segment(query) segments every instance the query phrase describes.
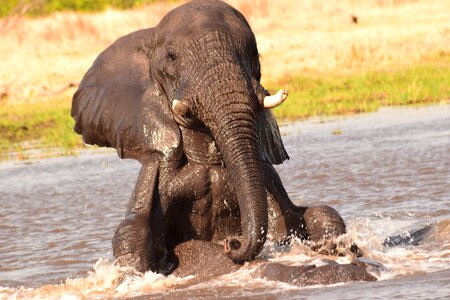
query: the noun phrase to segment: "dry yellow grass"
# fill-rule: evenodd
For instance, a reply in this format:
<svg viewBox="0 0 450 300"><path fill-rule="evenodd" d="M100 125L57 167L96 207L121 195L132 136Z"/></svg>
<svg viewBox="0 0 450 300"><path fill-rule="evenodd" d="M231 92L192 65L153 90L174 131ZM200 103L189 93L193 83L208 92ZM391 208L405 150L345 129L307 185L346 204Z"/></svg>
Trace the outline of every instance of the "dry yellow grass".
<svg viewBox="0 0 450 300"><path fill-rule="evenodd" d="M346 0L340 1L286 0L280 1L258 0L231 0L227 1L240 10L248 19L256 35L260 52L262 56L263 80L267 82L301 73L325 73L329 72L350 73L410 64L441 52L450 53L450 0L426 1L402 0ZM0 67L0 101L23 102L45 99L79 81L99 52L118 37L135 30L156 25L163 15L178 4L158 3L130 11L109 11L91 14L59 13L45 18L31 19L24 18L0 20L0 56L2 60ZM74 90L69 88L66 94L70 95Z"/></svg>
<svg viewBox="0 0 450 300"><path fill-rule="evenodd" d="M329 1L276 1L252 0L261 9L254 9L244 1L235 0L237 4L250 19L258 40L259 49L262 54L263 72L265 79L274 79L303 72L329 72L350 73L408 65L443 51L450 52L450 1L366 0Z"/></svg>
<svg viewBox="0 0 450 300"><path fill-rule="evenodd" d="M0 94L7 95L8 100L16 101L32 101L48 97L72 83L78 82L100 52L113 41L119 37L140 28L155 26L163 15L175 5L163 4L155 4L139 10L131 11L116 11L110 10L105 12L89 14L67 13L58 13L47 17L34 19L20 18L9 20L0 20L0 55L2 59L0 66Z"/></svg>

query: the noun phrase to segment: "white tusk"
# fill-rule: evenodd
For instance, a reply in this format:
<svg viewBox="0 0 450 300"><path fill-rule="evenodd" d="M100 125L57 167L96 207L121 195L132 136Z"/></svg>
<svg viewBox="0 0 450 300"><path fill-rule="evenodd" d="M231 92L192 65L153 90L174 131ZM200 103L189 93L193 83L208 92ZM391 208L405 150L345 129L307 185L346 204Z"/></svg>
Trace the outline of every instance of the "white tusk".
<svg viewBox="0 0 450 300"><path fill-rule="evenodd" d="M264 98L263 107L267 109L274 108L283 103L286 99L288 95L288 91L286 90L279 90L275 95L267 96Z"/></svg>
<svg viewBox="0 0 450 300"><path fill-rule="evenodd" d="M183 116L187 113L189 109L187 105L181 101L174 99L172 104L172 108L174 112L178 115Z"/></svg>

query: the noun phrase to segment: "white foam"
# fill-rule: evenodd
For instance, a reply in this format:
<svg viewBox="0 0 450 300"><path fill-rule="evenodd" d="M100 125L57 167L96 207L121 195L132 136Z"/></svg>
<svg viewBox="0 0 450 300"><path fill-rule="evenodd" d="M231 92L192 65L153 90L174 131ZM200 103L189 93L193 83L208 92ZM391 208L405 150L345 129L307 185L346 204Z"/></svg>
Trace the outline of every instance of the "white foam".
<svg viewBox="0 0 450 300"><path fill-rule="evenodd" d="M252 274L256 268L254 264L249 263L234 273L228 274L201 282L192 281L193 276L182 278L147 272L142 276L128 276L119 283L124 270L117 267L109 260L100 258L93 266L93 271L89 272L87 276L80 278L67 278L63 284L47 285L35 288L16 288L0 287L0 299L58 299L71 300L87 298L97 298L126 297L147 294L170 293L176 290L189 292L201 290L220 289L231 289L236 286L244 291L243 297L247 290L249 295L263 291L265 295L269 294L274 295L280 292L300 288L286 283L282 283L254 277ZM391 228L397 226L392 224L392 220L378 216L371 218L348 220L348 232L343 238L355 241L365 254L370 258L380 262L385 268L380 270L374 275L380 280L388 280L406 274L415 274L426 273L450 268L450 255L448 234L438 231L434 233L435 238L420 246L404 246L385 249L382 244L387 232L393 232ZM351 257L336 257L320 255L313 251L298 239L294 239L291 246L282 247L273 243L267 243L259 256L270 261L283 263L289 265L297 265L314 264L318 266L325 264L324 259L331 259L341 263L347 263L351 262ZM437 226L438 230L447 230L448 220L444 220L441 225Z"/></svg>

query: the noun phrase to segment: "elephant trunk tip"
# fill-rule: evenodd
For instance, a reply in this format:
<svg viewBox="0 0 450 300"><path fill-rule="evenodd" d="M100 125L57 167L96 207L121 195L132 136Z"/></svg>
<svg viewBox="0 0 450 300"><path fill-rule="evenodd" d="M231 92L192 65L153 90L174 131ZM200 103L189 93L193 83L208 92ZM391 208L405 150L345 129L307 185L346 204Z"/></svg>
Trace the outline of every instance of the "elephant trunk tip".
<svg viewBox="0 0 450 300"><path fill-rule="evenodd" d="M224 242L224 252L236 263L241 264L247 261L253 260L257 256L261 250L265 242L265 235L263 234L260 238L253 242L251 237L243 236L238 236L226 238ZM262 234L264 231L262 228Z"/></svg>
<svg viewBox="0 0 450 300"><path fill-rule="evenodd" d="M224 248L224 252L228 254L229 253L234 250L238 250L241 246L241 242L235 238L227 239L229 238L225 239Z"/></svg>

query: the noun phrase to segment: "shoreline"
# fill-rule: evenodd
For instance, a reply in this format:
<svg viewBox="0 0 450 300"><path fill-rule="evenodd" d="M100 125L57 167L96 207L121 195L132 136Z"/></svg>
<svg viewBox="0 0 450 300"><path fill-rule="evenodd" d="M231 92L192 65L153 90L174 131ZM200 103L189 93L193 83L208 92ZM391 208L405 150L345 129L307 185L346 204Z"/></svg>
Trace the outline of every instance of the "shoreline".
<svg viewBox="0 0 450 300"><path fill-rule="evenodd" d="M398 68L382 71L368 71L351 75L340 75L336 73L306 75L298 71L295 77L287 77L276 81L262 84L272 93L282 88L290 91L288 99L283 105L274 109L274 113L279 123L318 118L322 119L333 116L352 115L377 111L382 107L423 106L450 103L450 88L448 80L450 76L450 52L440 54L430 59L418 62L407 68ZM81 138L73 131L74 121L70 115L71 107L71 99L76 87L72 86L61 94L41 101L34 101L18 103L0 102L0 161L7 159L25 160L31 157L58 156L84 148ZM37 149L50 149L50 151L41 151L37 153L32 152ZM53 150L54 154L47 154Z"/></svg>
<svg viewBox="0 0 450 300"><path fill-rule="evenodd" d="M431 109L432 110L437 110L442 108L446 109L450 109L450 101L442 101L439 103L431 103L420 105L384 106L375 111L354 113L355 114L340 114L325 116L315 116L304 119L292 120L284 120L278 121L282 137L286 137L294 135L299 135L303 134L299 128L298 124L305 124L309 126L321 125L334 123L339 125L335 128L330 126L329 135L333 136L346 134L346 131L341 131L340 123L346 120L354 118L361 118L373 116L379 114L391 114L400 111L411 111ZM67 149L63 147L38 147L39 143L35 143L36 147L31 148L19 151L0 152L0 165L10 163L20 163L27 164L42 160L51 158L86 155L114 154L117 151L113 148L100 147L88 145Z"/></svg>

